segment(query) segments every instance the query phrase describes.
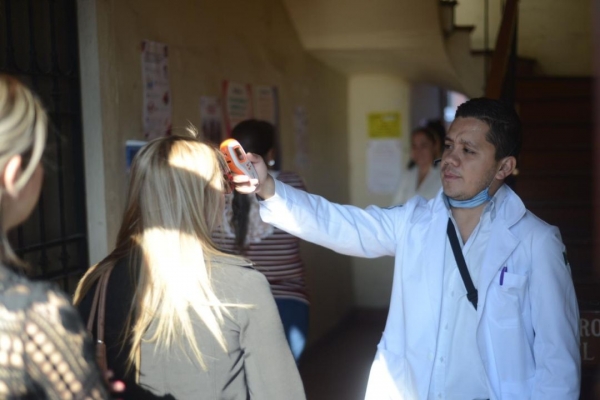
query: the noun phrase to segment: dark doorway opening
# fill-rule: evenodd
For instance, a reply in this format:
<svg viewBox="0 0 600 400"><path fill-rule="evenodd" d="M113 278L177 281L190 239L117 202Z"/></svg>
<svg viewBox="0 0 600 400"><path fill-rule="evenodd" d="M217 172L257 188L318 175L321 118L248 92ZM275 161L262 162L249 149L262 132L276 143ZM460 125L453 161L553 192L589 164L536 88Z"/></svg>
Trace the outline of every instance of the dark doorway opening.
<svg viewBox="0 0 600 400"><path fill-rule="evenodd" d="M55 281L68 293L72 292L81 274L87 268L88 258L83 151L80 94L76 0L0 0L0 72L14 75L32 88L42 100L50 118L47 148L43 162L46 174L43 189L38 206L27 222L9 235L16 253L31 265L34 277Z"/></svg>

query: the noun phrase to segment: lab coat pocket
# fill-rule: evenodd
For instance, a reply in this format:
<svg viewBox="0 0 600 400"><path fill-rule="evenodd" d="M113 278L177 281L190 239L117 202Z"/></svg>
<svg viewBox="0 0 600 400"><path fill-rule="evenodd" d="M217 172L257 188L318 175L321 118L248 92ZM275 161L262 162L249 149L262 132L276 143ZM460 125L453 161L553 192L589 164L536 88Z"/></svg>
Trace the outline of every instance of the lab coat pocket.
<svg viewBox="0 0 600 400"><path fill-rule="evenodd" d="M379 348L375 357L370 373L369 380L365 400L417 400L418 398L416 385L411 367L405 357L394 353L383 348Z"/></svg>
<svg viewBox="0 0 600 400"><path fill-rule="evenodd" d="M527 289L528 276L507 272L499 272L495 284L492 286L490 300L491 312L496 323L501 326L518 326L520 323L520 317Z"/></svg>

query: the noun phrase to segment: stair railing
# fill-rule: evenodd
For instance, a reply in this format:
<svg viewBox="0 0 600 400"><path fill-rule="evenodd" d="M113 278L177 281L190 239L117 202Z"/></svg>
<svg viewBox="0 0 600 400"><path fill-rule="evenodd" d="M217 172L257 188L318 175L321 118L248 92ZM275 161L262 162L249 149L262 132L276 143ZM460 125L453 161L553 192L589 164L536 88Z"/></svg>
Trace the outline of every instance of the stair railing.
<svg viewBox="0 0 600 400"><path fill-rule="evenodd" d="M503 99L514 103L514 98L516 71L517 33L517 24L518 0L507 0L504 9L502 20L496 42L486 83L485 96L489 98Z"/></svg>

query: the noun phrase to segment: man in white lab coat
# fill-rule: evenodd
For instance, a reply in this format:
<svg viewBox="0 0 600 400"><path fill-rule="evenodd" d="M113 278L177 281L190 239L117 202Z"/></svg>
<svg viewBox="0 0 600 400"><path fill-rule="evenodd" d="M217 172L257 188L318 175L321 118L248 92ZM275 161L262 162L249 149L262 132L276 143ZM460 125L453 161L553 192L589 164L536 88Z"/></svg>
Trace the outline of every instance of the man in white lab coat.
<svg viewBox="0 0 600 400"><path fill-rule="evenodd" d="M235 177L239 191L255 191L261 198L261 215L264 220L294 235L344 254L364 257L395 256L394 280L388 320L371 371L366 397L370 400L401 399L519 399L578 399L580 382L578 308L564 246L557 228L549 225L527 211L520 199L503 181L513 173L521 144L520 121L513 108L499 101L481 98L468 101L459 107L447 135L441 163L442 191L429 202L417 196L402 206L385 209L373 206L363 209L331 203L321 197L295 190L269 177L260 157L249 155L259 174L259 182L242 177ZM464 279L458 267L461 256L466 264ZM454 232L457 245L456 256L449 238ZM467 297L468 278L474 286Z"/></svg>

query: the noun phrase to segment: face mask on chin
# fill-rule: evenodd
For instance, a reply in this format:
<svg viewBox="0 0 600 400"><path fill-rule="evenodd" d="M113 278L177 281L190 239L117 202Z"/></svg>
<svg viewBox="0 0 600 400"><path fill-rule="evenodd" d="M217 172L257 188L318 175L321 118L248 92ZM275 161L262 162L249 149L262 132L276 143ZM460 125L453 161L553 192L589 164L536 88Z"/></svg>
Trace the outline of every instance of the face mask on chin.
<svg viewBox="0 0 600 400"><path fill-rule="evenodd" d="M489 190L490 184L480 192L476 195L470 199L464 200L457 200L447 197L449 204L454 208L474 208L479 206L486 202L490 201L492 198L489 194Z"/></svg>

